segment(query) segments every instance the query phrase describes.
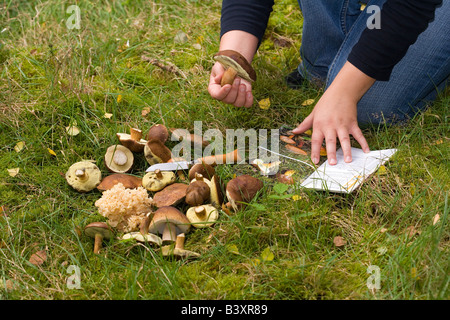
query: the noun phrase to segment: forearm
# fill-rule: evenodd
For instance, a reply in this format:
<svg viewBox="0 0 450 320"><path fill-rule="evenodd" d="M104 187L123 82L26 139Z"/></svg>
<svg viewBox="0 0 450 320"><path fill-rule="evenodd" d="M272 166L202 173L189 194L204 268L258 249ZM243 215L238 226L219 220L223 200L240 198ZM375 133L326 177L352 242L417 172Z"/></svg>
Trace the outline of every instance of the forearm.
<svg viewBox="0 0 450 320"><path fill-rule="evenodd" d="M337 93L343 98L356 104L375 82L375 79L370 77L364 73L347 61L339 72L338 74L327 90Z"/></svg>
<svg viewBox="0 0 450 320"><path fill-rule="evenodd" d="M257 49L258 43L258 38L255 36L247 32L238 30L233 30L224 34L221 38L219 50L234 50L240 53L251 63L252 60Z"/></svg>

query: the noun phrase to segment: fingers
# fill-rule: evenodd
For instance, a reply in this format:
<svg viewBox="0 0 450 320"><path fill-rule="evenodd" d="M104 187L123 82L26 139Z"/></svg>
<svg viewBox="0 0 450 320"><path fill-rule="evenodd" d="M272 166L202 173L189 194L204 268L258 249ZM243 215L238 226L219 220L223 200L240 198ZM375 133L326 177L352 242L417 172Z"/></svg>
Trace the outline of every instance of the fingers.
<svg viewBox="0 0 450 320"><path fill-rule="evenodd" d="M314 115L312 111L302 122L299 126L292 131L295 134L299 134L304 132L309 129L313 127L313 125Z"/></svg>
<svg viewBox="0 0 450 320"><path fill-rule="evenodd" d="M360 145L363 151L366 153L370 152L370 149L368 144L361 130L358 126L355 126L351 132L352 135L355 139Z"/></svg>
<svg viewBox="0 0 450 320"><path fill-rule="evenodd" d="M214 66L210 77L210 81L208 87L208 91L212 98L213 98L228 104L232 104L238 107L251 107L253 103L253 96L251 90L251 84L248 82L239 78L235 79L232 85L227 84L222 87L220 83L224 70L221 68Z"/></svg>

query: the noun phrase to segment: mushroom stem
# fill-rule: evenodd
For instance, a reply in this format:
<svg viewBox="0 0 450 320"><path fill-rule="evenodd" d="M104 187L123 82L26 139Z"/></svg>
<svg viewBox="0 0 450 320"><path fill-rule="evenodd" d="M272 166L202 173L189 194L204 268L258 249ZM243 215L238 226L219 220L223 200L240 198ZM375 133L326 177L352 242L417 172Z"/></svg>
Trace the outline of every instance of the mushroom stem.
<svg viewBox="0 0 450 320"><path fill-rule="evenodd" d="M176 227L173 223L167 222L164 228L162 236L162 241L165 242L171 242L176 241Z"/></svg>
<svg viewBox="0 0 450 320"><path fill-rule="evenodd" d="M158 169L154 171L155 174L158 179L162 179L163 178L163 174L162 174L160 169Z"/></svg>
<svg viewBox="0 0 450 320"><path fill-rule="evenodd" d="M148 234L149 226L153 218L154 214L154 212L150 212L144 219L141 224L140 227L140 232L143 236L144 235Z"/></svg>
<svg viewBox="0 0 450 320"><path fill-rule="evenodd" d="M224 73L222 77L221 84L221 86L224 86L226 84L233 84L235 78L237 74L237 71L233 68L229 67Z"/></svg>
<svg viewBox="0 0 450 320"><path fill-rule="evenodd" d="M206 210L203 206L199 206L194 209L194 210L197 217L201 220L205 220L206 216Z"/></svg>
<svg viewBox="0 0 450 320"><path fill-rule="evenodd" d="M178 249L183 250L184 248L185 238L185 234L183 233L182 233L178 235L176 239L175 245L175 249Z"/></svg>
<svg viewBox="0 0 450 320"><path fill-rule="evenodd" d="M114 154L113 160L116 165L121 166L127 163L127 158L126 154L122 151L120 150L116 150Z"/></svg>
<svg viewBox="0 0 450 320"><path fill-rule="evenodd" d="M195 176L195 180L199 181L203 181L203 175L199 173L196 173Z"/></svg>
<svg viewBox="0 0 450 320"><path fill-rule="evenodd" d="M102 245L103 238L102 234L98 233L95 234L94 249L94 253L97 254L98 254L100 249Z"/></svg>
<svg viewBox="0 0 450 320"><path fill-rule="evenodd" d="M75 172L75 176L81 179L85 178L87 175L86 176L86 172L85 168L81 169L77 169Z"/></svg>
<svg viewBox="0 0 450 320"><path fill-rule="evenodd" d="M142 137L142 130L135 128L130 128L130 136L132 140L136 141L140 141Z"/></svg>

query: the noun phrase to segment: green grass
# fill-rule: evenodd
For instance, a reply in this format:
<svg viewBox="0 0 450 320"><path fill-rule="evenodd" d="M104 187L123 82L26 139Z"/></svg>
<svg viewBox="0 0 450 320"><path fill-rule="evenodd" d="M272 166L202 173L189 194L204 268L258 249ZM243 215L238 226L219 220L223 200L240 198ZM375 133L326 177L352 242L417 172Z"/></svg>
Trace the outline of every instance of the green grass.
<svg viewBox="0 0 450 320"><path fill-rule="evenodd" d="M8 209L0 219L0 299L17 299L449 299L449 243L448 214L449 158L448 117L450 98L447 90L425 113L418 115L407 126L371 128L364 131L371 149L398 148L398 153L386 166L386 172L376 174L351 196L292 189L301 199L276 199L273 184L267 182L258 200L244 210L230 216L221 213L220 221L211 229L191 231L187 236L186 247L203 255L195 261L171 261L163 258L156 248L112 240L105 243L100 255L93 255L93 242L77 231L90 222L103 220L93 203L102 195L97 191L81 195L69 187L62 176L71 164L82 159L93 159L107 175L102 158L107 147L116 142L115 133L127 131L131 125L145 130L157 123L193 130L194 121L203 121L203 129L278 128L285 124L295 126L314 106L300 107L303 100L320 97L322 92L307 86L301 90L288 90L283 83L282 77L297 66L301 31L301 15L295 0L277 1L266 35L254 62L259 79L254 88L255 99L271 98L269 110L236 108L211 99L206 90L213 56L218 47L220 1L81 1L81 30L66 28L66 6L55 0L40 1L5 1L0 6L0 86L0 205ZM141 60L142 55L173 63L188 76L185 80ZM369 265L380 267L381 285L380 290L369 290L367 284ZM70 289L67 285L70 264L80 267L81 289ZM47 249L47 261L39 267L29 263L31 254ZM239 169L224 165L217 171L226 182ZM82 132L74 138L66 134L65 128L74 120ZM147 165L140 157L132 174L142 175ZM188 35L187 43L176 43L173 39L180 29ZM282 37L292 40L293 46L276 46L273 40ZM341 236L348 242L343 248L333 245L334 236ZM19 141L25 141L25 148L20 153L13 150ZM263 253L269 247L274 260L263 260ZM420 233L408 238L407 228L412 226ZM17 168L21 171L12 178L6 169ZM147 106L152 111L144 117L140 113ZM113 113L112 119L104 119L104 113ZM436 213L441 219L433 225ZM55 150L55 157L47 149Z"/></svg>

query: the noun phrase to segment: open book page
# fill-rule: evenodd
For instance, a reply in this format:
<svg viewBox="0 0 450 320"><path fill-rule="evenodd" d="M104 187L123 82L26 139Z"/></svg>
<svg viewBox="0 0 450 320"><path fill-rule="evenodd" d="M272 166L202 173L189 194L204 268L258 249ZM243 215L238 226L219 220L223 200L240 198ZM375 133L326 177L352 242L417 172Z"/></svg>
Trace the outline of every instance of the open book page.
<svg viewBox="0 0 450 320"><path fill-rule="evenodd" d="M375 150L365 154L362 149L352 148L352 163L345 163L342 149L339 149L336 154L338 163L333 166L329 165L327 161L322 164L318 169L305 180L301 184L302 187L341 193L352 193L367 177L373 173L395 153L398 149Z"/></svg>

